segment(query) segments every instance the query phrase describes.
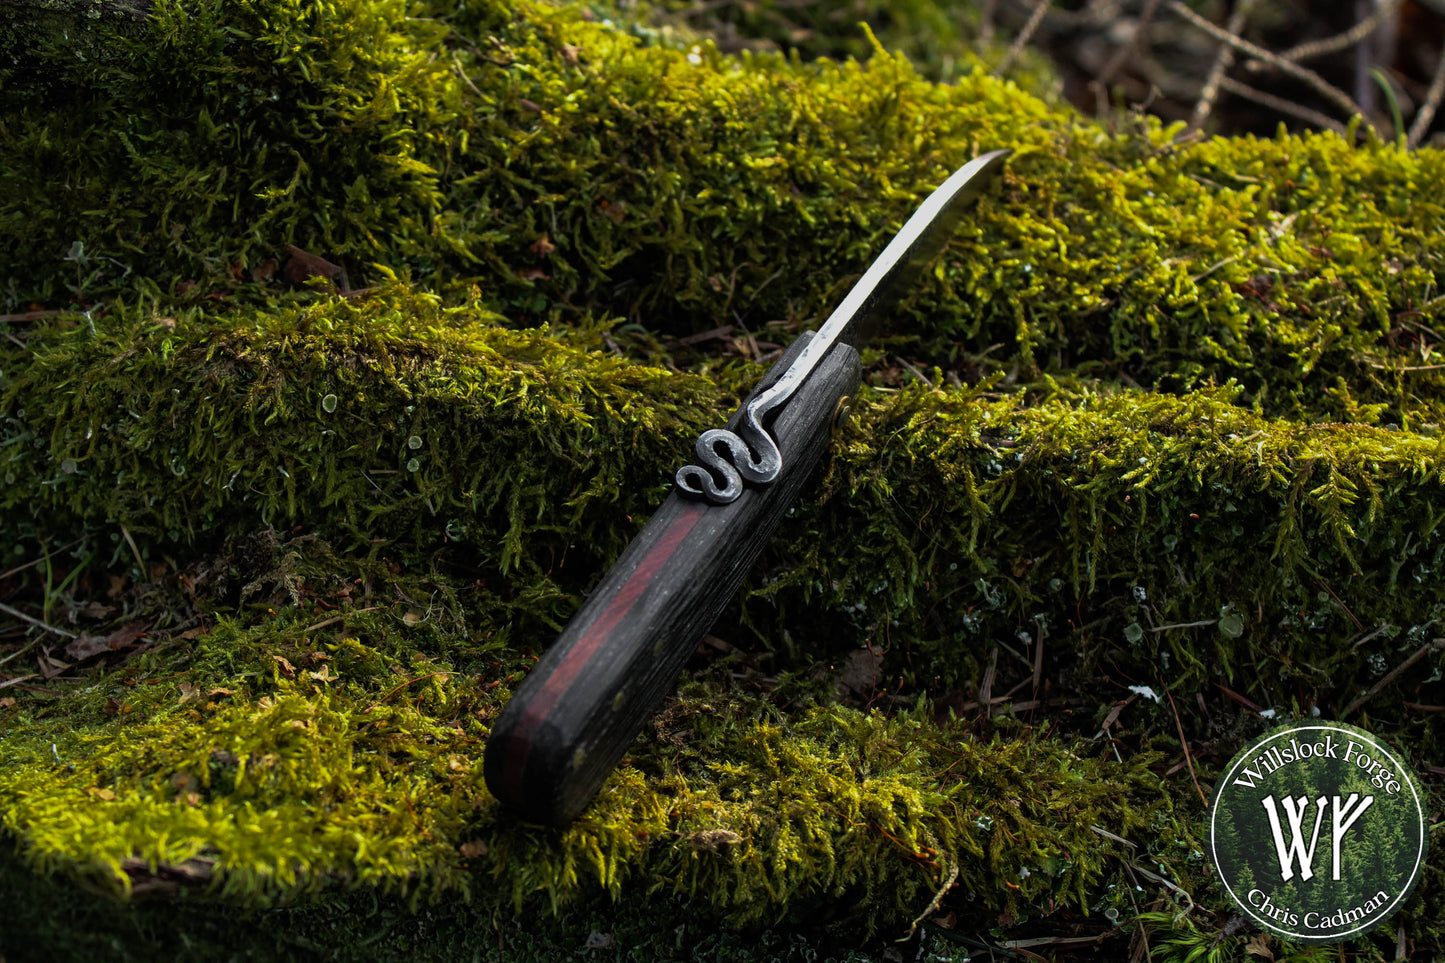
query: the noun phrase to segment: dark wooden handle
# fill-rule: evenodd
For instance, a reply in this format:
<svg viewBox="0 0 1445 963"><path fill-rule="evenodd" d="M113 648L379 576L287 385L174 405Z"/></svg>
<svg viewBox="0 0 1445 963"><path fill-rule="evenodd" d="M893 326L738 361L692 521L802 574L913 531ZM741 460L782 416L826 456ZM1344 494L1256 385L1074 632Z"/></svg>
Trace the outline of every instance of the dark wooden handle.
<svg viewBox="0 0 1445 963"><path fill-rule="evenodd" d="M766 488L749 488L733 503L718 506L670 495L523 682L490 731L483 771L492 793L528 821L564 826L582 811L667 694L702 637L728 603L826 447L840 400L855 393L859 379L858 354L842 343L833 349L778 415L771 428L785 461L778 479ZM787 356L773 368L782 371Z"/></svg>

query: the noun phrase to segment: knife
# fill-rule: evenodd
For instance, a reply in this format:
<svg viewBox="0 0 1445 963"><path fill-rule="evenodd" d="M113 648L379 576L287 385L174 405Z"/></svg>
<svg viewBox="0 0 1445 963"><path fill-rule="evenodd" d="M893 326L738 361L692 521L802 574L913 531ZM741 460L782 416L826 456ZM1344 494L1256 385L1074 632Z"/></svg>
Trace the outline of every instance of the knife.
<svg viewBox="0 0 1445 963"><path fill-rule="evenodd" d="M735 593L841 422L860 379L859 350L892 306L942 250L965 210L1012 151L998 150L977 157L954 173L924 201L819 329L798 337L724 426L702 432L695 445L696 461L677 470L674 489L524 680L490 730L483 772L491 793L527 821L563 827L582 812L675 683L688 657Z"/></svg>

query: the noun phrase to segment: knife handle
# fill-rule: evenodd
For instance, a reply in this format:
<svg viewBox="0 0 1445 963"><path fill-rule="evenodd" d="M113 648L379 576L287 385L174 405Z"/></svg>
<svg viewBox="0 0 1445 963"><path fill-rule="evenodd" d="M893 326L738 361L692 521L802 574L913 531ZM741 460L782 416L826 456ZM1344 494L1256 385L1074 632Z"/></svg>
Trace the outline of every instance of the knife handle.
<svg viewBox="0 0 1445 963"><path fill-rule="evenodd" d="M689 656L733 596L828 444L841 402L856 391L860 375L858 353L841 343L827 355L777 415L771 427L784 462L777 479L765 487L747 487L733 503L715 505L670 494L525 679L491 729L485 751L484 772L490 792L528 821L560 826L572 821L585 807L675 683ZM754 397L779 376L805 340L801 338L754 391Z"/></svg>

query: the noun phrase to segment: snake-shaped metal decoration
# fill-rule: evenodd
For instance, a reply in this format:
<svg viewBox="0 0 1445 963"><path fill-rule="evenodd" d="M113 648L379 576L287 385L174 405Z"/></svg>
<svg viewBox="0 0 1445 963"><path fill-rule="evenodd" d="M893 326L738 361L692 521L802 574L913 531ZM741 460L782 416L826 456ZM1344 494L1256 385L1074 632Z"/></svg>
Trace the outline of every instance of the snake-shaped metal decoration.
<svg viewBox="0 0 1445 963"><path fill-rule="evenodd" d="M742 494L744 481L757 485L768 484L776 479L782 467L782 457L776 442L761 424L761 417L787 398L778 398L765 408L760 405L773 392L766 392L742 409L737 431L726 429L709 429L700 435L694 448L699 464L686 464L675 473L676 484L682 492L718 505L732 502ZM723 486L717 484L717 477L723 478Z"/></svg>

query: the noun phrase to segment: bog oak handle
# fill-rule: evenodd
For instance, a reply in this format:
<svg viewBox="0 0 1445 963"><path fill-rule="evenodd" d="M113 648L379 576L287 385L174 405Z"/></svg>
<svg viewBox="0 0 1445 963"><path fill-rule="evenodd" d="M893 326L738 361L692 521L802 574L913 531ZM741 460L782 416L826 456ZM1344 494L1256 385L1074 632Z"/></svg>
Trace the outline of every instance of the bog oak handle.
<svg viewBox="0 0 1445 963"><path fill-rule="evenodd" d="M674 491L629 546L518 689L490 731L483 773L492 793L526 820L564 826L583 810L676 681L690 654L733 596L828 443L840 401L854 393L859 381L858 352L844 343L834 347L781 410L770 428L782 454L783 468L770 486L746 488L735 501L721 505L686 499ZM789 361L785 355L755 392L764 390Z"/></svg>

